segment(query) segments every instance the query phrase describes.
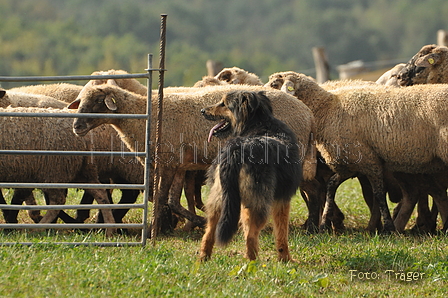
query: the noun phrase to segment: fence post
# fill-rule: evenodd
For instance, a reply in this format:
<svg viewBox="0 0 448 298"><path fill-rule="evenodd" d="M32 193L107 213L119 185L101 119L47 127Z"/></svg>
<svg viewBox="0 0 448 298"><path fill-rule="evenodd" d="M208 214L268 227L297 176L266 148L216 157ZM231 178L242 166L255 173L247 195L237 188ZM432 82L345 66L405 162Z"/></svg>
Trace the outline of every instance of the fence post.
<svg viewBox="0 0 448 298"><path fill-rule="evenodd" d="M213 77L219 73L223 68L222 62L211 60L207 60L206 65L207 71L207 75Z"/></svg>
<svg viewBox="0 0 448 298"><path fill-rule="evenodd" d="M437 35L437 45L446 46L448 46L448 35L447 31L440 29L442 30L438 30Z"/></svg>
<svg viewBox="0 0 448 298"><path fill-rule="evenodd" d="M316 79L319 84L329 80L329 66L327 57L325 52L325 48L321 47L313 47L312 52L316 70Z"/></svg>

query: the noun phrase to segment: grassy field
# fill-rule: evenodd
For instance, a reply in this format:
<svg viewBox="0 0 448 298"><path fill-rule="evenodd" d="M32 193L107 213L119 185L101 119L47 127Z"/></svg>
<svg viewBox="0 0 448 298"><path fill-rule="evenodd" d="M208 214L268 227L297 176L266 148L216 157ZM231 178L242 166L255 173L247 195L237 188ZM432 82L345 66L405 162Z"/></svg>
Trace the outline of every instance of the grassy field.
<svg viewBox="0 0 448 298"><path fill-rule="evenodd" d="M370 235L364 232L368 219L368 211L361 197L357 180L345 182L338 192L337 201L346 216L347 231L342 235L319 234L309 236L300 228L306 218L306 210L301 197L294 198L291 219L290 248L297 263L277 263L270 224L261 236L261 252L258 262L249 262L242 257L245 246L240 233L227 248L217 248L209 262L197 263L197 253L203 230L183 233L180 229L144 247L78 247L39 243L53 241L104 241L103 233L94 231L87 233L71 231L57 231L35 232L28 231L0 232L0 242L30 241L36 244L29 246L16 245L0 247L0 297L217 297L444 297L448 291L448 238L444 235ZM128 236L117 236L115 240L139 241L139 233L131 231ZM125 218L131 222L138 222L141 215L135 210ZM20 213L21 222L28 220L26 214Z"/></svg>

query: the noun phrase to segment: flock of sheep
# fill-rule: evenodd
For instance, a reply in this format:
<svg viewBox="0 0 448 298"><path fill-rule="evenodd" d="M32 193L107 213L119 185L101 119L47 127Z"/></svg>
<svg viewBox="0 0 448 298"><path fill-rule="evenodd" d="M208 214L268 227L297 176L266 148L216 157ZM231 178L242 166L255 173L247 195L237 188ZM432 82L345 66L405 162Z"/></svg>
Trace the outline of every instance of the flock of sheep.
<svg viewBox="0 0 448 298"><path fill-rule="evenodd" d="M187 220L184 230L205 225L205 219L195 213L203 207L200 189L204 181L204 172L223 145L217 140L207 142L210 123L199 115L201 109L217 102L228 92L236 89L262 91L271 99L275 117L285 122L297 135L303 166L303 181L299 187L309 211L305 226L308 232L331 229L338 231L344 230L344 216L335 202L335 194L339 185L347 179L357 177L361 185L364 198L371 212L368 230L403 232L416 205L418 206L417 228L425 232L435 232L439 213L445 231L448 227L448 207L446 170L448 165L448 88L448 77L445 70L448 64L448 48L443 46L426 45L406 64L400 64L384 74L377 82L354 80L332 81L319 85L310 77L291 71L272 74L264 85L258 76L236 67L223 69L216 77L204 77L192 87L169 87L164 89L164 117L162 123L164 133L158 156L151 155L160 165L158 187L155 199L169 207L174 214ZM0 117L0 149L29 150L68 150L72 151L111 150L144 151L145 137L145 121L140 119L86 118ZM58 84L27 86L5 90L0 88L0 112L65 113L69 112L142 114L146 112L147 88L134 79L90 80L85 86ZM0 155L1 181L43 183L53 182L118 183L142 184L144 175L142 159L104 156ZM37 212L29 213L34 222L50 223L61 217L64 221L83 222L89 217L88 211L79 210L75 219L58 210L48 210L43 217ZM110 193L101 189L85 190L81 203L110 203ZM65 204L67 191L63 189L43 189L47 204ZM11 204L35 204L31 189L15 189ZM103 209L100 214L106 223L122 222L126 209ZM135 190L123 190L120 203L135 203L139 192ZM6 223L17 223L17 210L2 210ZM399 203L391 215L387 203L386 192L392 202ZM96 75L122 74L127 72L111 70L92 73ZM188 210L179 203L183 189L186 195ZM428 194L435 200L433 206L429 209ZM167 218L164 227L173 228L171 220ZM0 204L7 203L0 191ZM116 231L111 227L106 234L111 235ZM155 132L151 130L151 140L153 145ZM153 108L152 123L156 118L156 112ZM152 100L156 104L156 94Z"/></svg>

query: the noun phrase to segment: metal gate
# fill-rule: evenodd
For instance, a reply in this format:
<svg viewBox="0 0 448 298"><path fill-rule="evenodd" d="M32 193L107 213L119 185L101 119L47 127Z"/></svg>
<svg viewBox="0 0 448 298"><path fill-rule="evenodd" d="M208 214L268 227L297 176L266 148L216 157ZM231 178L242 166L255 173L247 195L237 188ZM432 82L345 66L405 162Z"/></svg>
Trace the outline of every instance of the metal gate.
<svg viewBox="0 0 448 298"><path fill-rule="evenodd" d="M72 205L48 205L44 206L0 204L0 209L9 210L28 210L101 209L114 209L135 208L142 209L142 223L118 223L112 224L104 223L86 224L82 223L46 224L0 224L0 229L87 229L110 228L136 228L142 230L141 242L121 242L117 241L105 242L50 242L54 244L109 246L127 246L146 245L148 232L148 208L151 178L150 177L151 162L150 155L150 139L152 83L152 71L159 71L159 109L163 98L164 69L166 30L166 15L162 14L161 19L160 50L160 67L156 69L152 67L152 54L148 54L148 66L146 73L115 75L58 76L8 77L0 77L0 82L60 81L106 79L146 78L148 91L147 98L147 107L146 114L116 114L42 113L25 113L1 112L0 117L36 117L36 114L40 117L75 118L107 118L146 119L146 136L144 152L98 151L54 151L32 150L0 150L0 155L66 155L89 156L135 156L145 157L144 172L144 184L99 184L65 183L0 183L0 188L65 188L88 189L129 189L144 190L143 203L137 204L94 204ZM0 245L14 245L18 244L27 245L36 244L31 242L5 242ZM153 213L157 212L155 203Z"/></svg>

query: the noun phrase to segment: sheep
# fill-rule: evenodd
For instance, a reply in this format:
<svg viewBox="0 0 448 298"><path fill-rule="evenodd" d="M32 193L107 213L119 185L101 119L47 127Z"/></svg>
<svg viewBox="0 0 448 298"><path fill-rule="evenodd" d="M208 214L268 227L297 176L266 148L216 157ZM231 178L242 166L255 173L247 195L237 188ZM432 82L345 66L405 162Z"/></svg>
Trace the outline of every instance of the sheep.
<svg viewBox="0 0 448 298"><path fill-rule="evenodd" d="M398 75L398 83L402 86L408 86L418 84L425 84L448 83L448 77L446 74L448 70L447 60L448 56L448 47L444 46L437 46L432 44L423 46L406 64L405 66Z"/></svg>
<svg viewBox="0 0 448 298"><path fill-rule="evenodd" d="M180 185L173 185L173 197L171 206L176 212L189 220L183 230L188 230L198 225L203 225L205 221L202 217L196 216L195 203L200 209L203 204L201 200L201 196L200 187L198 190L194 190L194 186L202 185L204 182L201 174L189 173L188 177L180 177L174 181ZM147 95L147 88L135 79L130 79L97 79L89 81L83 88L83 90L90 88L91 86L105 84L112 84L126 90L142 95ZM125 70L116 70L112 69L107 71L97 71L92 73L92 75L105 75L128 74ZM187 212L180 204L180 198L182 190L182 186L184 186L190 213ZM163 89L165 93L176 92L183 92L185 88L183 87L171 87ZM216 81L221 82L222 85L226 83L215 79L213 79ZM154 90L152 94L157 94ZM178 197L177 202L174 197ZM81 97L83 91L81 91Z"/></svg>
<svg viewBox="0 0 448 298"><path fill-rule="evenodd" d="M83 92L91 86L105 84L109 82L112 82L121 88L141 95L146 95L148 91L146 86L145 86L135 79L131 79L125 78L127 79L97 79L91 80L84 86L82 88L79 93ZM117 70L111 69L107 71L95 71L90 75L117 75L130 74L123 70ZM74 101L76 98L70 101L70 102Z"/></svg>
<svg viewBox="0 0 448 298"><path fill-rule="evenodd" d="M239 84L246 85L263 86L263 84L259 78L256 74L250 73L243 69L237 67L234 67L230 68L225 68L218 73L215 77L218 80L227 82L229 84Z"/></svg>
<svg viewBox="0 0 448 298"><path fill-rule="evenodd" d="M211 76L203 76L201 80L197 81L193 86L193 87L197 88L201 87L219 85L225 85L229 84L225 81L223 81Z"/></svg>
<svg viewBox="0 0 448 298"><path fill-rule="evenodd" d="M230 86L213 86L201 88L190 88L189 92L167 93L164 99L164 117L162 125L167 133L161 143L162 154L154 157L160 164L160 175L158 197L153 199L163 203L162 199L167 197L169 189L173 181L185 176L185 170L204 170L209 166L219 150L220 143L214 141L207 144L210 124L204 118L200 117L200 110L205 106L213 104L230 91L234 90L265 91L272 102L275 116L289 125L298 137L298 143L302 145L301 151L303 160L304 179L312 179L315 174L315 152L311 141L314 124L314 118L309 108L291 96L278 91L261 87L241 85L234 85ZM78 109L78 113L94 112L109 113L145 113L145 106L146 98L129 92L112 85L92 86L68 107ZM137 145L144 144L144 137L145 127L143 121L127 119L91 119L79 118L74 121L73 129L76 134L83 135L92 129L102 124L111 124L119 133L123 140L132 151L140 150ZM154 110L151 119L156 119ZM155 125L151 125L153 130Z"/></svg>
<svg viewBox="0 0 448 298"><path fill-rule="evenodd" d="M444 114L448 107L444 98L448 95L447 85L422 85L405 88L399 88L376 85L364 86L360 88L336 90L329 93L304 74L290 72L284 77L283 91L294 95L310 107L316 119L316 137L317 147L328 165L336 174L331 177L327 186L327 198L323 218L323 224L334 202L335 191L341 182L353 176L365 175L372 186L374 197L379 206L384 223L384 231L393 231L395 227L388 209L383 183L384 171L399 172L415 174L420 173L435 177L446 169L448 157L444 135L447 126ZM445 230L448 213L448 201L445 197L434 198L441 214ZM402 231L402 227L396 230Z"/></svg>
<svg viewBox="0 0 448 298"><path fill-rule="evenodd" d="M63 83L57 83L55 84L45 84L25 86L18 87L10 89L8 93L11 92L17 92L31 94L38 94L48 96L64 102L69 103L76 99L79 93L82 89L82 86L73 84Z"/></svg>
<svg viewBox="0 0 448 298"><path fill-rule="evenodd" d="M143 183L143 168L140 163L121 157L113 159L106 156L95 157L95 162L98 168L98 173L101 181L108 183L108 179L112 179L116 183L132 183L139 184ZM91 134L95 141L90 144L95 145L90 149L97 150L128 151L122 144L115 130L110 127L104 127ZM19 189L14 192L11 204L21 204L25 199L28 204L36 204L30 189ZM51 90L51 94L60 94L59 98L63 98L63 93L69 95L65 100L70 99L74 93L77 96L81 88L76 88L78 92L63 92L63 90L71 89L77 85L61 84L53 84ZM69 217L65 212L61 211L59 215L65 222L84 222L89 216L89 210L78 210L76 220ZM122 190L122 197L119 203L134 203L137 198L139 191L133 190ZM60 104L62 108L68 104L49 97L43 103L43 107L51 107ZM116 222L121 222L127 211L126 209L113 209L113 214ZM6 222L13 223L17 222L17 211L11 209L5 217ZM42 85L38 85L31 88L25 87L26 91L31 92L43 92L49 89ZM94 199L89 192L85 192L82 199L81 203L92 203ZM40 100L39 96L35 97L25 93L26 101L20 101L21 104L33 104L32 99L36 98ZM39 222L41 218L39 211L30 212L30 216L34 222ZM17 94L10 91L0 91L0 97L10 95L10 93ZM73 142L74 146L80 142ZM89 161L93 163L93 156ZM84 147L75 150L83 150ZM73 137L71 133L69 137Z"/></svg>
<svg viewBox="0 0 448 298"><path fill-rule="evenodd" d="M31 107L48 107L61 109L67 106L67 103L60 101L56 100L53 98L48 96L36 94L29 94L21 92L16 92L10 91L6 92L6 90L0 88L0 108L5 108L9 106L12 107L20 107L24 106Z"/></svg>
<svg viewBox="0 0 448 298"><path fill-rule="evenodd" d="M30 150L66 150L74 147L88 151L92 147L88 139L75 138L71 132L71 120L67 118L50 118L38 117L38 113L67 113L67 110L34 108L7 108L0 111L16 113L20 112L35 113L37 117L24 118L20 117L0 117L0 139L1 149ZM44 155L26 155L10 156L2 155L0 159L0 166L2 170L0 176L0 181L7 182L61 183L78 182L99 183L96 165L89 163L88 157L76 156ZM50 203L60 205L65 203L65 189L43 189ZM86 189L96 200L100 204L109 203L105 189ZM50 223L57 217L59 210L48 210L39 223ZM102 210L106 223L115 223L114 219L110 208ZM106 232L109 236L115 232L116 228L108 228ZM49 165L53 166L51 170L47 170Z"/></svg>
<svg viewBox="0 0 448 298"><path fill-rule="evenodd" d="M309 212L308 217L304 225L308 233L313 233L317 231L325 203L326 185L331 176L334 174L322 160L318 152L317 154L317 168L315 180L302 182L300 189L301 191L302 197L305 201ZM321 85L325 90L344 89L351 89L355 87L359 88L365 85L370 85L375 83L373 82L358 80L334 80L332 81L328 81ZM344 215L335 203L334 205L331 220L327 221L328 228L332 227L335 232L342 232L345 228L343 223ZM264 86L280 90L284 82L284 76L295 74L293 72L271 74L269 82ZM381 221L377 222L369 222L368 230L373 230L381 228ZM315 80L313 78L309 77L311 80ZM361 184L364 180L360 180Z"/></svg>
<svg viewBox="0 0 448 298"><path fill-rule="evenodd" d="M404 181L398 181L391 172L386 172L384 183L390 199L393 203L399 203L394 210L394 222L399 231L404 228L410 216L418 196L425 190L429 193L440 194L440 190L436 189L439 185L429 181L423 186L416 190L409 191L415 187ZM306 197L309 202L307 205L313 206L321 211L325 202L325 186L333 173L322 163L319 163L316 175L316 180L313 184L307 183L301 188L303 197ZM362 188L363 196L371 212L371 217L367 229L370 231L381 230L382 226L379 214L378 206L374 204L371 187L369 182L365 176L359 175L358 178ZM355 80L337 80L333 81L328 81L320 86L328 92L347 90L353 90L377 84L369 81ZM280 89L284 83L284 78L290 75L296 75L293 71L270 75L270 81L265 85L276 89ZM344 227L342 223L344 216L335 203L331 221L333 228L337 231L343 230ZM434 225L425 221L421 216L418 221L422 231L430 232ZM416 185L423 179L421 175L406 175L407 181L414 181ZM317 211L310 210L310 214L309 218L311 223L319 222ZM425 218L434 218L434 211L425 210L420 204L419 207L419 213L425 214L432 213ZM308 231L313 231L315 224L307 227ZM405 193L403 197L403 190L406 186ZM315 206L323 206L320 208ZM432 208L437 210L437 207ZM400 208L405 205L403 209Z"/></svg>
<svg viewBox="0 0 448 298"><path fill-rule="evenodd" d="M395 86L399 87L400 85L398 81L398 76L401 70L405 67L406 63L399 63L379 77L375 83L377 84L389 86Z"/></svg>

